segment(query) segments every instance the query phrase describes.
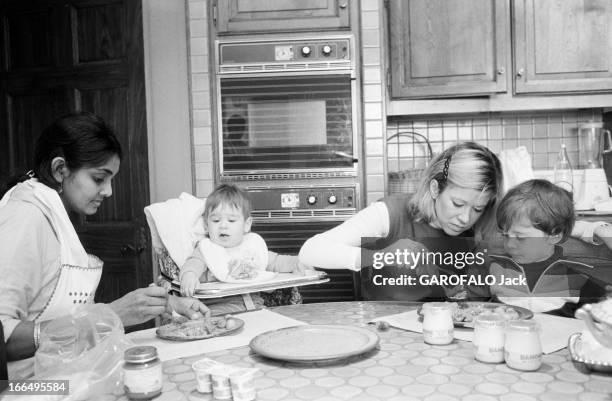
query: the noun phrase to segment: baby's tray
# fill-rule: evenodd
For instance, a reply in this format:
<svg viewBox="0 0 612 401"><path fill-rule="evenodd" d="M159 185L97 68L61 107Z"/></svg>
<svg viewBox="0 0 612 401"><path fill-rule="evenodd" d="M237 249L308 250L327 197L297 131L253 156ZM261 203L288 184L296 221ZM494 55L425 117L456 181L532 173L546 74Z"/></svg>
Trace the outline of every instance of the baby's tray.
<svg viewBox="0 0 612 401"><path fill-rule="evenodd" d="M196 289L194 298L205 299L216 298L262 291L270 291L278 289L317 284L328 282L327 274L323 272L314 271L306 275L301 275L293 273L274 273L273 277L266 281L237 283L214 282L200 283ZM178 293L180 292L180 283L176 280L169 280L167 276L165 277L170 283L172 290Z"/></svg>

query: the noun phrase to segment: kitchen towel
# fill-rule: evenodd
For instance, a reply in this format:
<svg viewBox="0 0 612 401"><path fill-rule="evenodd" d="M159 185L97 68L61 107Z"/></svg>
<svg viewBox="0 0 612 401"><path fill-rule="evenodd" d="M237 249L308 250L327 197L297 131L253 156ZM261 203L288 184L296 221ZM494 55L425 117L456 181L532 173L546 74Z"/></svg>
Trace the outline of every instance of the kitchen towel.
<svg viewBox="0 0 612 401"><path fill-rule="evenodd" d="M177 266L182 266L193 251L197 242L205 236L204 222L202 217L205 206L205 200L197 198L187 193L182 193L178 198L148 205L144 210L151 233L153 248L165 248L170 256Z"/></svg>
<svg viewBox="0 0 612 401"><path fill-rule="evenodd" d="M155 346L158 351L159 358L164 361L196 355L206 352L212 352L244 346L248 345L253 338L258 335L265 332L293 326L304 325L305 323L268 310L260 310L234 315L245 322L242 330L234 334L194 341L173 341L161 339L156 336L156 328L149 329L130 333L126 335L136 346L147 345Z"/></svg>
<svg viewBox="0 0 612 401"><path fill-rule="evenodd" d="M527 149L525 146L520 146L514 149L510 149L502 150L498 155L502 166L504 190L504 194L509 189L523 182L534 178L534 173L532 167L532 161Z"/></svg>
<svg viewBox="0 0 612 401"><path fill-rule="evenodd" d="M570 335L577 332L582 332L585 328L584 321L577 319L560 317L551 315L538 313L534 314L534 318L540 325L541 329L540 336L543 352L546 354L553 353L568 346L568 340ZM422 324L419 319L416 309L408 312L376 318L372 322L384 321L397 328L422 333ZM459 340L468 341L473 341L473 329L469 328L461 328L455 327L454 332L454 337Z"/></svg>

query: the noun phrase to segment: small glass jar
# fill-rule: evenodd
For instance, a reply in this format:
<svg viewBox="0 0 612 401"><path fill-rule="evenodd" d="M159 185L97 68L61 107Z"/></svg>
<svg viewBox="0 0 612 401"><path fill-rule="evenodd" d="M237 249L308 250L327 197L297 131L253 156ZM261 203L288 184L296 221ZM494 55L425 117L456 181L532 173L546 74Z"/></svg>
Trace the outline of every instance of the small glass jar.
<svg viewBox="0 0 612 401"><path fill-rule="evenodd" d="M131 400L143 400L153 398L161 394L162 386L162 369L160 360L158 358L157 349L153 346L138 346L129 348L125 351L124 356L123 375L124 389L127 397Z"/></svg>
<svg viewBox="0 0 612 401"><path fill-rule="evenodd" d="M482 362L491 363L500 363L504 362L505 324L505 320L502 316L496 315L478 315L474 321L474 334L473 341L475 348L475 359Z"/></svg>
<svg viewBox="0 0 612 401"><path fill-rule="evenodd" d="M451 305L443 302L431 302L423 304L422 310L423 318L423 329L424 341L429 344L436 345L443 345L450 344L454 338L454 325L452 317L452 312Z"/></svg>
<svg viewBox="0 0 612 401"><path fill-rule="evenodd" d="M535 371L541 366L542 360L542 348L539 333L540 329L538 323L532 320L515 320L509 322L506 327L505 335L504 354L506 363L508 367L518 370L527 371Z"/></svg>

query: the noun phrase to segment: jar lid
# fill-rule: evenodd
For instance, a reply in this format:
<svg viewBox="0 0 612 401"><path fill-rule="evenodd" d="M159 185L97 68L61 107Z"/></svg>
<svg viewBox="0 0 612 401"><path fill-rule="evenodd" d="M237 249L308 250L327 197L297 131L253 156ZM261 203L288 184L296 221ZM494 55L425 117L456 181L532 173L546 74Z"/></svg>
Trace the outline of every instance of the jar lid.
<svg viewBox="0 0 612 401"><path fill-rule="evenodd" d="M497 314L479 314L474 319L474 324L475 324L487 327L502 327L506 325L506 320L504 317Z"/></svg>
<svg viewBox="0 0 612 401"><path fill-rule="evenodd" d="M453 307L453 304L452 304L445 302L427 302L422 305L422 310L437 309L449 309Z"/></svg>
<svg viewBox="0 0 612 401"><path fill-rule="evenodd" d="M124 361L132 363L143 363L151 361L157 359L158 355L156 347L152 346L138 346L127 349L124 353Z"/></svg>
<svg viewBox="0 0 612 401"><path fill-rule="evenodd" d="M507 323L506 328L513 331L526 333L531 332L538 332L540 328L539 324L533 320L512 320Z"/></svg>

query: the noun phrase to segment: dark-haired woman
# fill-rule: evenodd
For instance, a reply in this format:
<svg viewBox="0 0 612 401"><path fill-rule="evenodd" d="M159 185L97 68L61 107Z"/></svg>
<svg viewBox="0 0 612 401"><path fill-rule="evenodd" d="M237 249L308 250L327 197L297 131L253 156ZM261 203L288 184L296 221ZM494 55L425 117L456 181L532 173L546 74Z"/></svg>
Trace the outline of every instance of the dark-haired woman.
<svg viewBox="0 0 612 401"><path fill-rule="evenodd" d="M68 216L68 212L89 215L95 214L104 200L112 195L111 181L119 170L122 153L120 145L111 129L101 118L89 113L76 113L58 119L43 131L36 144L34 170L0 199L0 278L0 319L3 324L9 362L9 378L14 379L29 377L33 372L32 357L37 347L41 328L51 319L68 314L75 305L92 302L102 271L102 261L86 253ZM163 288L152 286L134 291L109 304L126 326L145 322L165 312L174 310L193 318L207 313L207 308L196 299L169 297Z"/></svg>

